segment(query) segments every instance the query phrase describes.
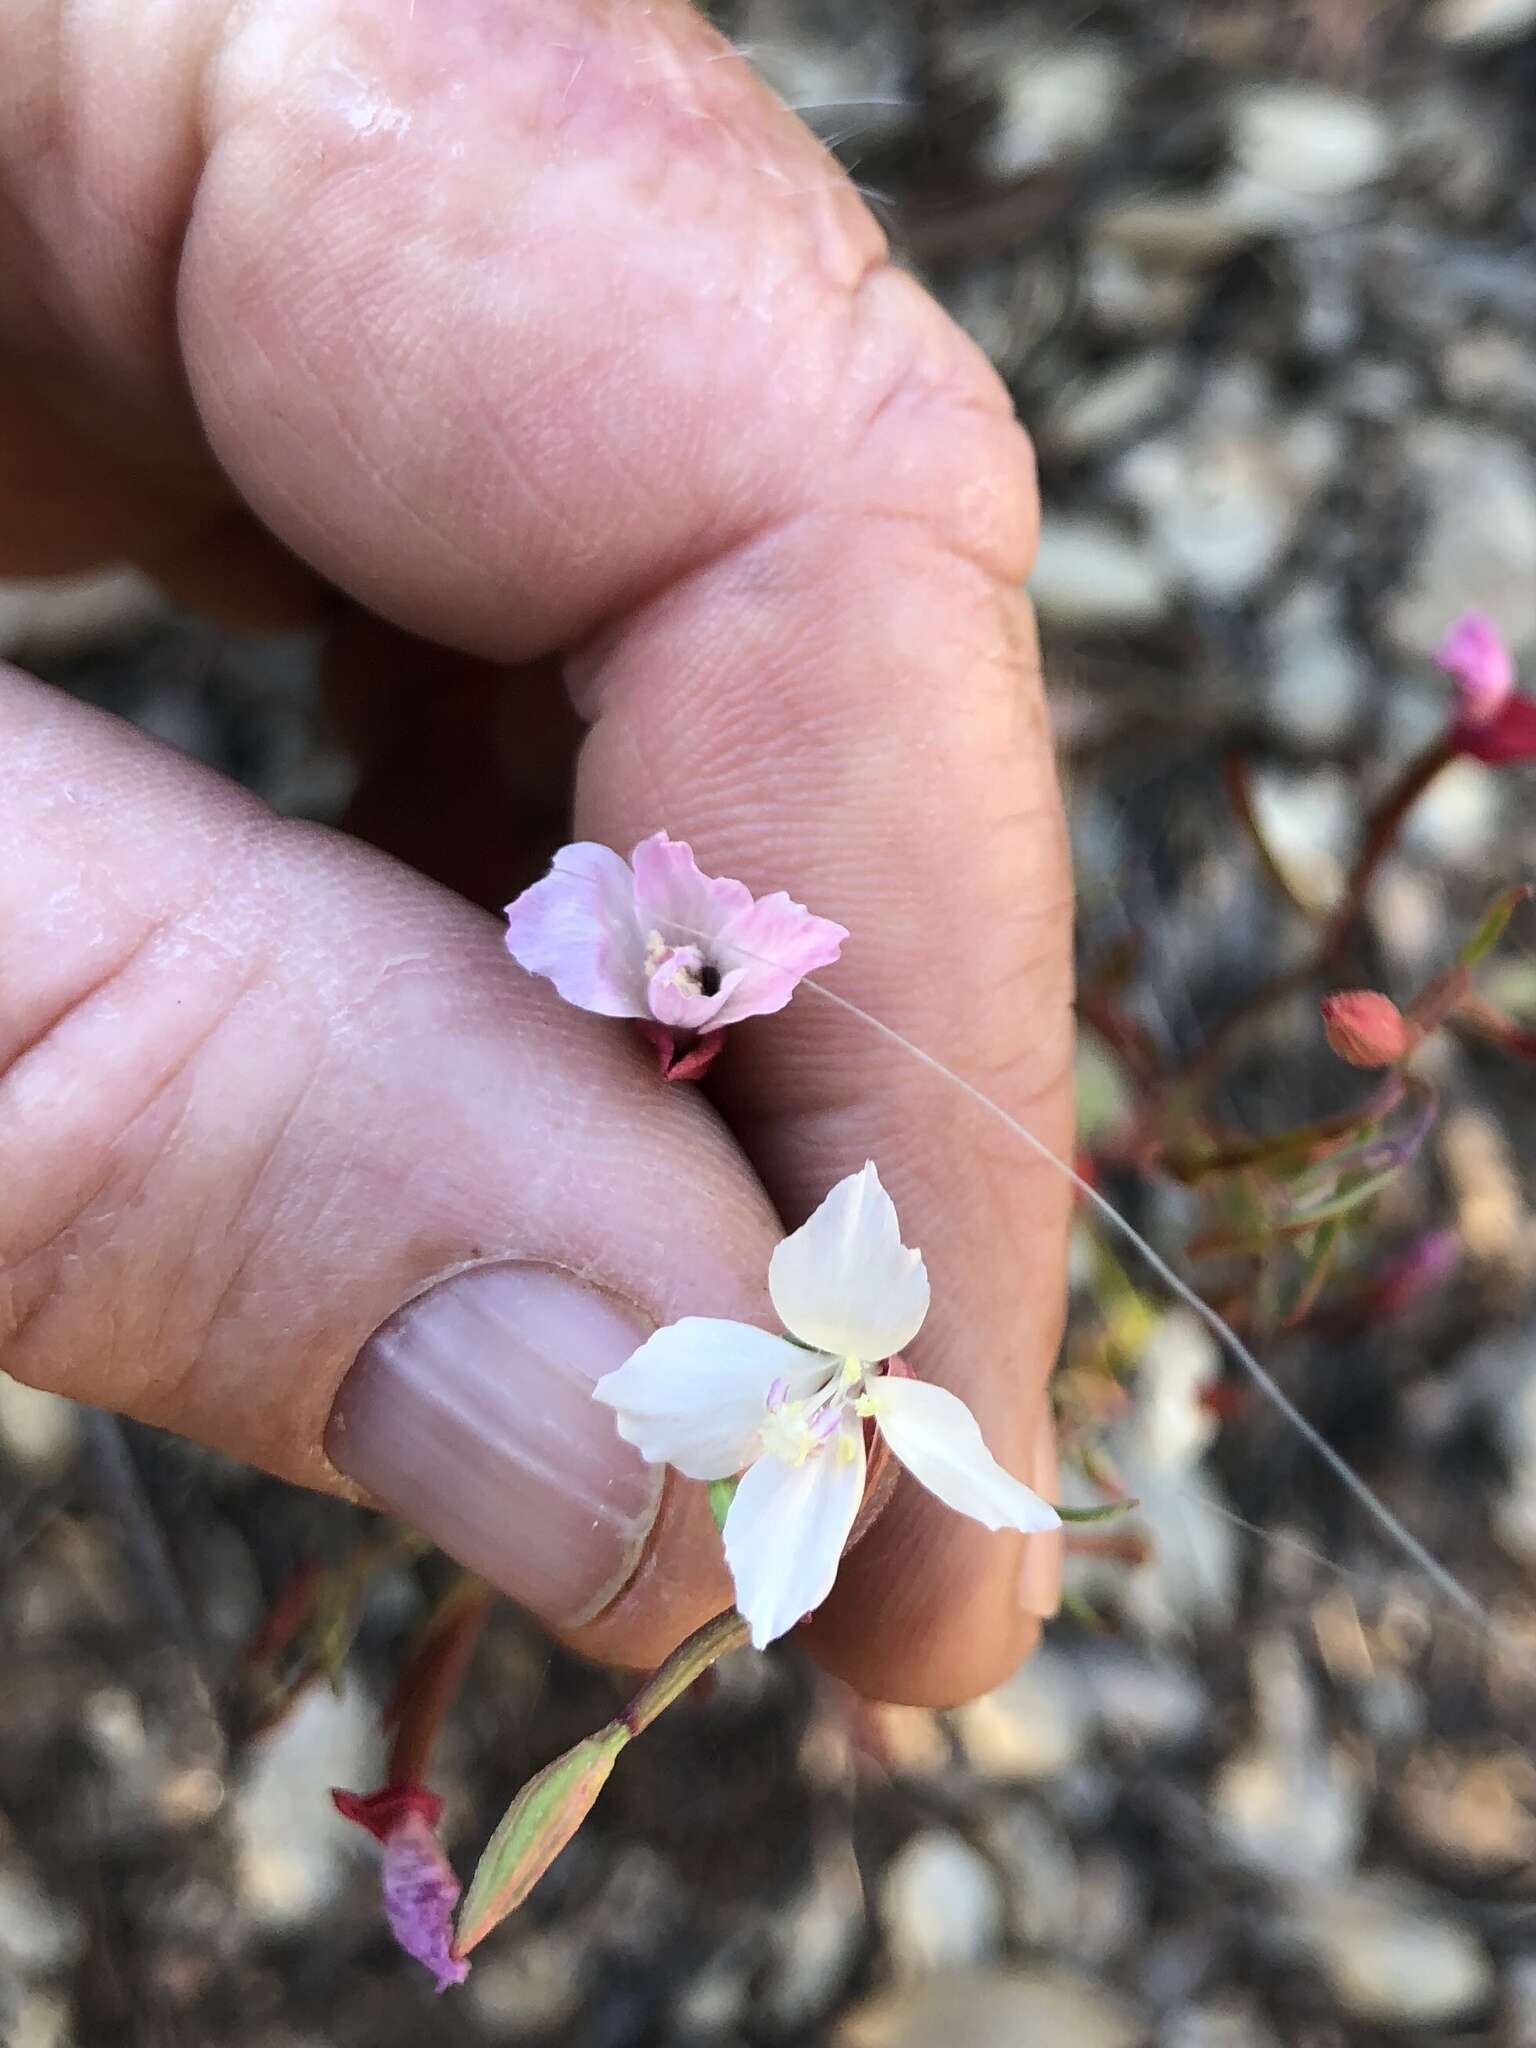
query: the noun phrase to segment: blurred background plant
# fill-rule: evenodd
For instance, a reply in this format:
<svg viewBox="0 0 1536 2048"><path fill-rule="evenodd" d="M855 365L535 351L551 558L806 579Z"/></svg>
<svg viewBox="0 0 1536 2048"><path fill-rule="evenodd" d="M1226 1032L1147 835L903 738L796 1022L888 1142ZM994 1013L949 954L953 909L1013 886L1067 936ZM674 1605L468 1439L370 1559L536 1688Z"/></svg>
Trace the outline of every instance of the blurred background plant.
<svg viewBox="0 0 1536 2048"><path fill-rule="evenodd" d="M398 1731L432 1723L446 1839L464 1868L519 1782L619 1710L626 1688L563 1657L504 1605L486 1615L441 1559L366 1517L0 1383L0 2036L22 2048L131 2041L283 2048L403 2043L770 2044L1264 2048L1384 2041L1536 2043L1536 1220L1531 1213L1536 917L1517 889L1536 869L1536 768L1447 740L1460 711L1434 650L1469 606L1536 662L1535 0L1189 0L1177 7L1050 0L721 0L720 23L851 168L903 255L994 358L1037 437L1046 516L1034 583L1068 789L1081 905L1083 1162L1094 1183L1259 1350L1291 1400L1496 1619L1492 1635L1450 1610L1186 1312L1084 1212L1057 1400L1077 1499L1137 1496L1137 1516L1075 1533L1065 1613L1041 1654L993 1695L953 1714L856 1708L790 1655L727 1658L708 1697L675 1709L617 1769L590 1826L442 2004L387 1943L372 1866L327 1792L381 1782L390 1700ZM318 711L313 646L220 636L127 576L0 590L0 649L241 777L286 812L340 816L351 771ZM465 1681L441 1727L416 1678Z"/></svg>

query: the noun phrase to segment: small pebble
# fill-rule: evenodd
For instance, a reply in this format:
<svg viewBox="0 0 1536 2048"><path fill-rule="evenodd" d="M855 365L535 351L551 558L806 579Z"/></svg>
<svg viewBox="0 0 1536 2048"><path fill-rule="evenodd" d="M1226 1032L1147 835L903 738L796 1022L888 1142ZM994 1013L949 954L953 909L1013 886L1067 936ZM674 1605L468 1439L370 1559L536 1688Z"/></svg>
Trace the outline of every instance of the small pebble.
<svg viewBox="0 0 1536 2048"><path fill-rule="evenodd" d="M78 1912L48 1892L28 1871L15 1864L0 1864L0 1958L24 1977L47 1975L66 1968L78 1958L85 1945L85 1930Z"/></svg>
<svg viewBox="0 0 1536 2048"><path fill-rule="evenodd" d="M1466 609L1487 611L1516 650L1536 640L1536 464L1509 436L1464 426L1443 417L1408 424L1402 438L1404 486L1423 509L1424 533L1406 583L1386 607L1386 625L1401 651L1427 660L1453 619Z"/></svg>
<svg viewBox="0 0 1536 2048"><path fill-rule="evenodd" d="M985 1775L1005 1780L1028 1781L1055 1778L1070 1769L1083 1755L1092 1730L1088 1694L1071 1660L1048 1642L996 1690L957 1710L951 1719L970 1765Z"/></svg>
<svg viewBox="0 0 1536 2048"><path fill-rule="evenodd" d="M1395 1879L1364 1879L1348 1887L1319 1887L1299 1895L1290 1915L1291 1928L1312 1957L1347 2016L1372 2025L1429 2027L1469 2020L1489 2003L1494 1991L1494 1972L1486 1950L1470 1931L1440 1911L1431 1895Z"/></svg>
<svg viewBox="0 0 1536 2048"><path fill-rule="evenodd" d="M1147 545L1107 521L1048 511L1043 519L1038 554L1027 585L1042 619L1056 626L1110 630L1153 625L1166 616L1174 603L1170 577Z"/></svg>
<svg viewBox="0 0 1536 2048"><path fill-rule="evenodd" d="M822 1844L816 1851L813 1872L797 1894L771 1912L769 1937L774 1963L759 1991L755 2005L759 2018L786 2031L805 2029L834 2002L854 1967L865 1937L866 1913L863 1884L851 1843L845 1837Z"/></svg>
<svg viewBox="0 0 1536 2048"><path fill-rule="evenodd" d="M0 1372L0 1448L34 1477L47 1478L63 1470L73 1454L78 1438L78 1411L74 1404L52 1393L28 1386Z"/></svg>
<svg viewBox="0 0 1536 2048"><path fill-rule="evenodd" d="M1115 1993L1085 1977L1060 1969L1042 1967L941 1973L912 1986L878 1994L845 2016L832 2037L836 2048L1044 2048L1053 2043L1070 2044L1070 2048L1140 2048L1146 2038L1145 2021Z"/></svg>
<svg viewBox="0 0 1536 2048"><path fill-rule="evenodd" d="M982 164L999 181L1013 180L1044 164L1084 155L1105 141L1121 111L1127 84L1125 60L1111 44L1087 41L1047 48L1019 47L1017 35L1008 37L1013 53L990 78L1001 100L998 120L981 148Z"/></svg>
<svg viewBox="0 0 1536 2048"><path fill-rule="evenodd" d="M980 1853L956 1834L935 1828L912 1836L887 1866L880 1891L879 1914L892 1964L900 1975L921 1975L940 1968L976 1964L991 1958L1001 1945L1006 1911L996 1871Z"/></svg>
<svg viewBox="0 0 1536 2048"><path fill-rule="evenodd" d="M309 1688L283 1722L255 1746L248 1773L232 1799L241 1888L248 1909L259 1925L293 1925L313 1914L338 1892L352 1860L370 1853L364 1833L337 1814L328 1795L333 1787L368 1792L381 1781L383 1746L377 1702L354 1685L338 1695L325 1688Z"/></svg>
<svg viewBox="0 0 1536 2048"><path fill-rule="evenodd" d="M1253 177L1303 196L1338 196L1374 183L1386 175L1392 160L1392 131L1386 116L1362 99L1306 86L1268 85L1248 88L1238 96L1233 111L1233 151L1238 162Z"/></svg>
<svg viewBox="0 0 1536 2048"><path fill-rule="evenodd" d="M1262 382L1244 368L1232 371L1210 387L1199 414L1175 436L1142 440L1115 465L1115 480L1122 494L1144 516L1150 543L1172 575L1205 599L1227 603L1247 597L1280 561L1296 535L1338 452L1336 431L1316 415L1277 416Z"/></svg>
<svg viewBox="0 0 1536 2048"><path fill-rule="evenodd" d="M1536 0L1439 0L1429 11L1426 24L1430 33L1446 43L1458 46L1490 48L1514 42L1536 31Z"/></svg>

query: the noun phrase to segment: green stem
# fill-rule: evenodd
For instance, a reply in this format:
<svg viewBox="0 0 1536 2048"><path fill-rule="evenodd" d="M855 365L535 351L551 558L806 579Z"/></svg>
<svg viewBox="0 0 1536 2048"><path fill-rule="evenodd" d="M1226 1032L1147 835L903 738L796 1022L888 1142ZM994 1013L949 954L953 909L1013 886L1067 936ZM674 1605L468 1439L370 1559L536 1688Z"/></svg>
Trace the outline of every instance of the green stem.
<svg viewBox="0 0 1536 2048"><path fill-rule="evenodd" d="M708 1669L728 1652L745 1644L750 1634L745 1620L733 1609L718 1615L688 1638L657 1670L618 1717L631 1736L640 1734Z"/></svg>
<svg viewBox="0 0 1536 2048"><path fill-rule="evenodd" d="M460 1908L454 1954L463 1958L521 1903L588 1816L622 1751L718 1659L747 1640L748 1626L733 1609L712 1619L681 1644L642 1688L621 1715L550 1763L518 1792L484 1850Z"/></svg>

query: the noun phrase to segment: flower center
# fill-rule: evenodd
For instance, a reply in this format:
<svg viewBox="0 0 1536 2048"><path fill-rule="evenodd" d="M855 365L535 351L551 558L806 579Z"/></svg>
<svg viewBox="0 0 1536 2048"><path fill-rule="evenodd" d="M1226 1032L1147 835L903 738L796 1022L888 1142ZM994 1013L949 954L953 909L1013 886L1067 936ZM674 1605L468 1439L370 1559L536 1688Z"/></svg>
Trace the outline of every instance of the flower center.
<svg viewBox="0 0 1536 2048"><path fill-rule="evenodd" d="M647 936L644 966L648 978L672 986L685 996L710 998L718 994L721 984L721 972L715 964L704 957L699 948L693 945L670 947L659 931L652 930Z"/></svg>
<svg viewBox="0 0 1536 2048"><path fill-rule="evenodd" d="M759 1425L759 1440L764 1453L798 1467L837 1439L839 1455L847 1448L839 1435L840 1426L848 1416L872 1413L863 1385L868 1368L852 1355L837 1363L836 1373L817 1395L807 1400L790 1400L786 1380L776 1380L768 1391L764 1415Z"/></svg>

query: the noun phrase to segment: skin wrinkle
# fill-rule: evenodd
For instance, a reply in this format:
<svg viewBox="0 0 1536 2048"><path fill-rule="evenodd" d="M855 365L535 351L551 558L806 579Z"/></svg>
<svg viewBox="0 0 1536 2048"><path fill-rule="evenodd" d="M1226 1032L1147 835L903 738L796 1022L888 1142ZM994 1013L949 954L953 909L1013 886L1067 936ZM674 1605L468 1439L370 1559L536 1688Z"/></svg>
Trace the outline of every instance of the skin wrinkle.
<svg viewBox="0 0 1536 2048"><path fill-rule="evenodd" d="M223 1216L221 1238L238 1246L237 1256L215 1299L197 1314L205 1331L215 1330L223 1323L226 1306L235 1298L252 1267L284 1221L282 1198L269 1205L268 1219L253 1231L238 1227L255 1213L257 1203L277 1164L284 1145L299 1123L300 1114L317 1088L321 1063L318 1059L281 1113L276 1131L261 1141L247 1181ZM188 1347L188 1374L195 1370L204 1350L201 1344ZM168 1290L164 1320L172 1321L177 1303L177 1290ZM183 1276L191 1276L198 1251L190 1245L183 1263Z"/></svg>
<svg viewBox="0 0 1536 2048"><path fill-rule="evenodd" d="M42 1262L53 1247L77 1236L110 1187L125 1155L132 1152L134 1133L147 1121L169 1089L200 1059L255 987L270 973L270 961L262 954L251 955L248 944L238 952L206 926L212 888L205 895L194 895L154 917L113 968L68 1003L30 1037L28 1044L0 1067L0 1117L34 1067L56 1053L59 1038L73 1026L88 1025L96 1013L124 1008L123 991L153 967L156 954L167 957L176 968L185 968L187 948L173 944L177 933L196 937L200 958L237 970L236 982L206 1027L195 1035L102 1149L103 1172L95 1187L75 1200L68 1218L52 1224L48 1238L23 1252L8 1254L4 1263L13 1270ZM272 820L248 813L231 823L232 851L253 850L271 836ZM34 1316L30 1312L12 1334L12 1353ZM140 1193L155 1169L151 1157L135 1186ZM39 1306L46 1303L47 1289L39 1293ZM39 735L46 738L46 726L39 720ZM149 974L152 986L164 973Z"/></svg>
<svg viewBox="0 0 1536 2048"><path fill-rule="evenodd" d="M126 973L166 930L169 918L154 921L131 942L128 951L116 958L96 977L60 1000L59 1006L40 1018L28 1019L21 1038L10 1046L0 1050L0 1106L3 1106L5 1088L32 1052L39 1049L73 1014L89 1005L90 1001Z"/></svg>
<svg viewBox="0 0 1536 2048"><path fill-rule="evenodd" d="M45 1240L18 1254L0 1254L0 1273L15 1272L45 1261L51 1253L59 1265L67 1265L74 1256L70 1240L78 1237L122 1170L122 1157L137 1127L146 1122L228 1020L227 1014L211 1020L207 1030L193 1041L137 1107L112 1146L102 1147L102 1175L89 1192L74 1199L69 1217L52 1225ZM3 1368L26 1382L28 1377L24 1362L15 1363L19 1341L61 1295L45 1285L34 1291L34 1303L12 1330ZM150 1181L157 1160L149 1157L130 1189L130 1199L142 1194ZM131 1204L120 1202L107 1215L121 1211ZM130 1384L124 1386L125 1398L133 1398ZM160 1360L152 1353L149 1361L157 1367ZM179 1122L167 1141L173 1144Z"/></svg>

